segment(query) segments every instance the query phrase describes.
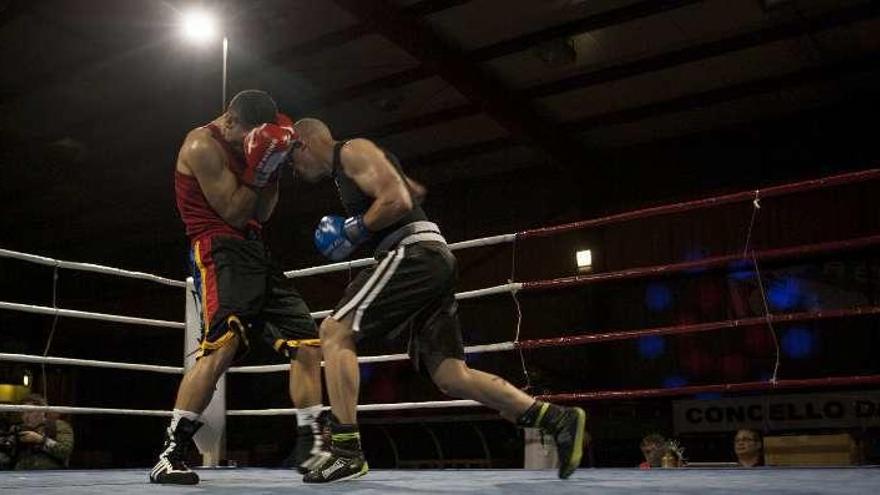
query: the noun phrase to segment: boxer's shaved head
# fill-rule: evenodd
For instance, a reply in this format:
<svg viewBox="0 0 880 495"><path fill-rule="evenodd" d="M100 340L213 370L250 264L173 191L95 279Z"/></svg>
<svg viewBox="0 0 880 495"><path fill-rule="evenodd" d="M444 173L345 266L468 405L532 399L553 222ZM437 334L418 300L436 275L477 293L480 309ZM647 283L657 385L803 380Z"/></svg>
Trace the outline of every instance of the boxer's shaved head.
<svg viewBox="0 0 880 495"><path fill-rule="evenodd" d="M329 128L323 121L315 118L304 118L299 120L293 125L303 145L293 151L294 171L307 181L313 182L332 173L334 148L335 141Z"/></svg>
<svg viewBox="0 0 880 495"><path fill-rule="evenodd" d="M332 140L332 135L328 126L321 120L313 118L305 118L298 120L295 124L295 129L300 136L305 139Z"/></svg>

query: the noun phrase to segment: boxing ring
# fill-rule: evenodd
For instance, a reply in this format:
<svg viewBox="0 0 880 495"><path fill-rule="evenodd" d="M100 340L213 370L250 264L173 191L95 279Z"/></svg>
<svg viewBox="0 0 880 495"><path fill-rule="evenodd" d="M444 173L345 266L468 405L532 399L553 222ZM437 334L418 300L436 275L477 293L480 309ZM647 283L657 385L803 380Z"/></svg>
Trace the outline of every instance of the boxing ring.
<svg viewBox="0 0 880 495"><path fill-rule="evenodd" d="M685 469L645 472L621 469L580 470L568 482L556 482L554 471L518 470L371 471L369 476L358 482L319 488L324 491L483 493L534 493L542 483L554 481L553 490L562 493L627 493L644 489L683 493L728 492L757 487L769 493L810 492L833 493L867 493L880 484L880 471L868 468L810 469L766 469L750 470ZM763 296L764 290L759 267L764 262L854 251L880 245L880 234L753 250L750 243L754 222L766 209L763 199L862 183L880 178L880 168L626 212L604 217L449 244L453 251L511 243L514 258L518 241L551 236L608 225L751 202L751 219L743 248L731 253L686 261L539 280L517 281L513 269L508 283L456 293L457 300L504 296L513 297L518 312L522 294L564 290L594 284L690 273L696 270L723 270L746 263L755 273ZM543 400L558 402L582 402L681 396L710 392L732 392L880 385L880 374L778 379L779 347L774 324L877 317L880 306L860 305L846 308L772 313L764 296L764 312L759 316L627 330L576 333L554 338L520 339L520 313L512 340L465 347L468 354L507 353L526 370L523 351L580 346L652 336L679 336L745 327L767 327L776 346L776 366L767 380L643 389L559 391L538 396ZM199 335L199 315L191 279L184 281L86 263L76 263L2 249L0 256L53 267L57 275L60 270L78 270L134 279L184 289L185 321L170 321L83 311L53 306L0 302L0 310L35 313L58 318L82 318L122 324L161 327L184 331L184 362L181 367L22 354L0 353L0 361L46 365L92 367L173 375L175 381L192 362ZM113 490L134 493L156 490L147 484L147 465L144 470L72 471L49 473L0 473L0 487L6 493L93 493ZM243 468L201 471L202 485L186 488L162 487L168 494L207 489L229 492L268 493L305 489L294 471ZM202 418L206 423L195 439L207 466L216 466L224 456L225 421L228 416L292 416L296 410L290 408L225 410L226 379L221 379L214 398ZM0 404L0 411L46 410L64 414L170 416L171 410L118 409L53 405L48 407ZM473 407L480 407L477 402L462 400L361 404L357 410L367 412ZM375 262L370 258L287 271L288 278L300 278L356 269ZM231 367L228 372L253 374L288 372L287 363L275 365ZM407 354L360 356L359 363L383 363L408 360ZM331 310L320 310L311 315L317 319L325 318Z"/></svg>
<svg viewBox="0 0 880 495"><path fill-rule="evenodd" d="M561 482L551 470L371 470L367 476L356 481L316 487L302 484L299 475L290 470L244 468L232 470L200 470L201 484L189 487L159 486L147 484L143 470L24 472L0 473L0 491L10 494L79 495L102 493L116 493L128 495L209 493L286 494L294 493L385 494L428 493L432 494L529 495L549 490L555 495L658 493L693 494L740 494L747 490L770 494L873 494L880 481L880 470L872 468L783 469L779 468L735 469L685 469L640 471L636 469L583 469L575 472L570 479Z"/></svg>

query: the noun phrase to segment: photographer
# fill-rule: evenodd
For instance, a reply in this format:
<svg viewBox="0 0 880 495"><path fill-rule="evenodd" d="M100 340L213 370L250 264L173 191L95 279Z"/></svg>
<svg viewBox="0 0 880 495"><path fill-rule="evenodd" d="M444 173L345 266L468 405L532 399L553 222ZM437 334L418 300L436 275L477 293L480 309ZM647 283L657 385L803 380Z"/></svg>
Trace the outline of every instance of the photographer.
<svg viewBox="0 0 880 495"><path fill-rule="evenodd" d="M60 420L48 419L45 411L25 411L21 413L22 422L17 431L17 443L14 470L59 469L67 467L74 442L73 430L67 422ZM41 395L31 394L22 403L26 405L33 405L46 406L46 401Z"/></svg>

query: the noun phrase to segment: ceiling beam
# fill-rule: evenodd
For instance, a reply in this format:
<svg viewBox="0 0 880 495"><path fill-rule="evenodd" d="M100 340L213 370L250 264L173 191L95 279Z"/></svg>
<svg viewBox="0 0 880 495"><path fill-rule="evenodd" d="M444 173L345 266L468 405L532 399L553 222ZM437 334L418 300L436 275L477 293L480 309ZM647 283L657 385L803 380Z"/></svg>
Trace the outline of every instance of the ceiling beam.
<svg viewBox="0 0 880 495"><path fill-rule="evenodd" d="M483 62L499 57L526 50L542 42L571 36L614 26L673 10L687 5L699 3L706 0L644 0L628 6L592 15L584 18L532 32L467 52L464 56L474 62ZM395 88L416 82L437 74L431 67L420 66L401 71L373 81L369 81L318 96L311 106L304 108L305 111L313 111L322 106L344 99L352 99L364 96L381 90Z"/></svg>
<svg viewBox="0 0 880 495"><path fill-rule="evenodd" d="M614 65L595 71L590 71L532 87L522 92L523 97L538 98L665 69L766 44L841 26L876 17L880 12L880 2L870 2L824 14L811 18L799 18L769 27L755 30L710 42L695 45L653 56L645 57L633 62Z"/></svg>
<svg viewBox="0 0 880 495"><path fill-rule="evenodd" d="M553 26L489 45L468 52L468 59L477 62L483 62L523 51L544 42L607 28L644 18L660 14L695 4L702 3L706 0L644 0L626 6L602 12L562 24Z"/></svg>
<svg viewBox="0 0 880 495"><path fill-rule="evenodd" d="M368 24L359 22L347 27L321 35L299 44L282 49L263 58L266 62L283 66L290 66L300 59L313 56L318 52L340 46L372 33L374 29ZM407 14L417 16L427 16L457 6L468 3L473 0L423 0L401 8Z"/></svg>
<svg viewBox="0 0 880 495"><path fill-rule="evenodd" d="M465 59L462 52L450 46L418 19L403 12L390 0L335 0L336 3L352 13L364 22L371 24L381 34L436 73L468 99L481 106L484 111L516 138L528 140L554 158L559 165L572 168L579 159L578 144L557 133L528 106L519 101L511 91L480 68Z"/></svg>
<svg viewBox="0 0 880 495"><path fill-rule="evenodd" d="M874 54L831 64L806 68L779 76L773 76L707 91L685 95L636 107L613 111L561 123L560 127L569 132L584 132L600 127L634 122L662 115L700 108L767 93L775 92L814 83L837 80L842 76L880 69L880 57Z"/></svg>
<svg viewBox="0 0 880 495"><path fill-rule="evenodd" d="M838 27L858 21L876 17L880 12L880 5L876 3L862 5L812 19L800 19L767 28L760 29L697 45L653 55L592 71L588 71L559 80L533 86L520 92L520 98L525 101L621 80L650 72L667 69L713 57L726 55L741 50L772 42ZM471 105L462 105L361 131L359 134L381 137L394 133L405 132L442 123L446 119L462 118L480 113ZM361 86L367 88L369 82Z"/></svg>

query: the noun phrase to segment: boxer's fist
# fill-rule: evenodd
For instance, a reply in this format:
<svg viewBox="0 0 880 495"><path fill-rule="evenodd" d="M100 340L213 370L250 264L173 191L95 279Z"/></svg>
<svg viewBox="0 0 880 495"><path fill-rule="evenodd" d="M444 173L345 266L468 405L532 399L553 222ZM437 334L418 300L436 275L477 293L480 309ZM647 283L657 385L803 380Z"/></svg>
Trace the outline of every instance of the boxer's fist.
<svg viewBox="0 0 880 495"><path fill-rule="evenodd" d="M369 238L370 233L364 223L362 215L345 219L339 216L328 215L321 219L314 233L314 240L316 248L326 257L334 261L338 261L350 256L357 246Z"/></svg>
<svg viewBox="0 0 880 495"><path fill-rule="evenodd" d="M246 167L240 178L243 183L251 187L258 188L264 187L272 180L277 179L276 171L287 159L290 152L297 143L297 137L295 131L291 128L270 123L266 123L259 126L250 131L244 138L244 150Z"/></svg>

